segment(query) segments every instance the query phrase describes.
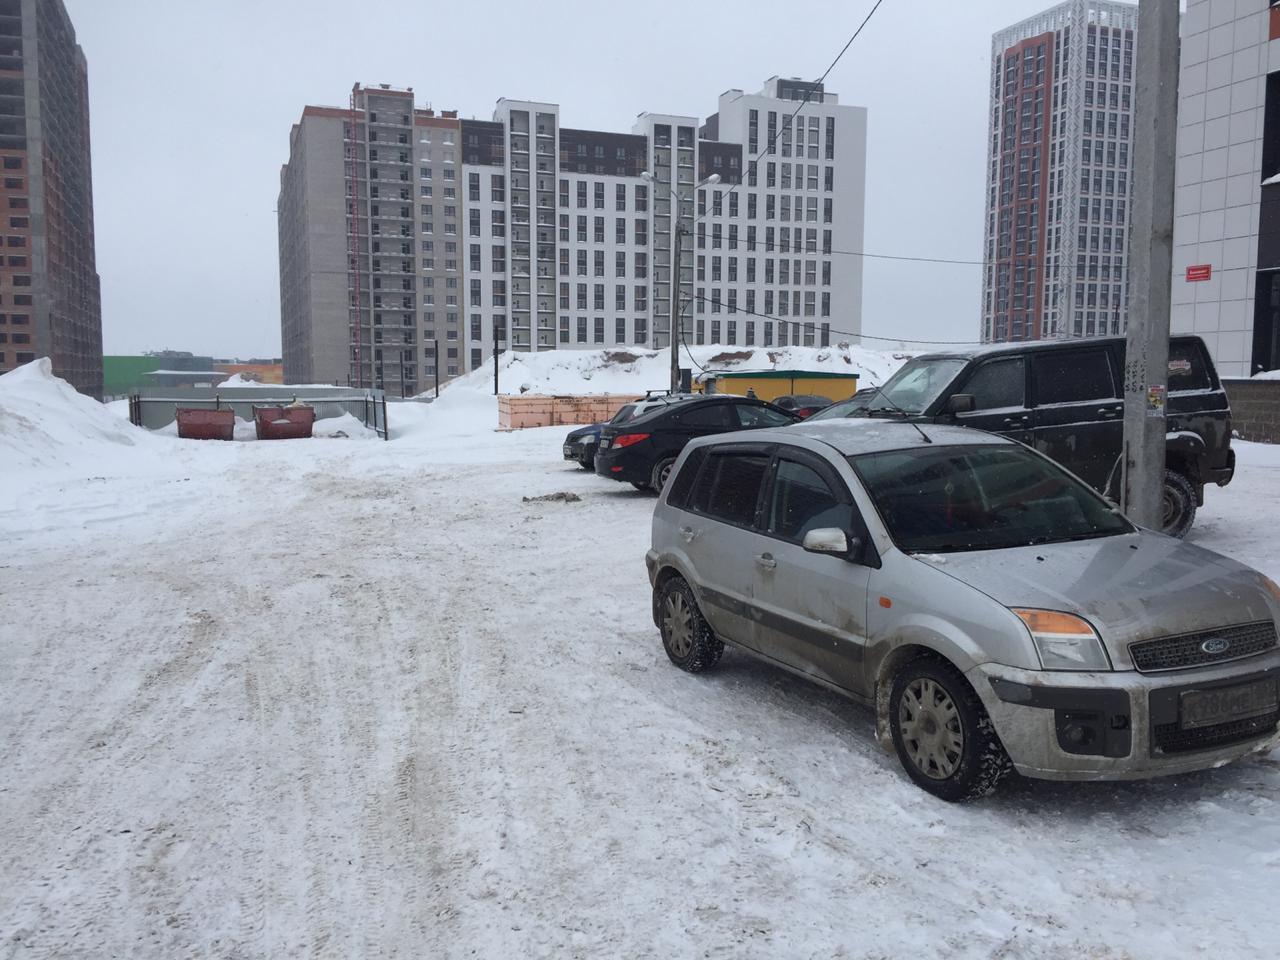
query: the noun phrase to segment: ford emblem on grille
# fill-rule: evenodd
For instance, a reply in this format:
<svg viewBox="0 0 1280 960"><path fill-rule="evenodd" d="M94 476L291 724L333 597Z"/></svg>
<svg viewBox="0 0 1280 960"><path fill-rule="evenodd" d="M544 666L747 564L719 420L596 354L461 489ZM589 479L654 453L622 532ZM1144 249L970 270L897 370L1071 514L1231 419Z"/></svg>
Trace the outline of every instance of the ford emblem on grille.
<svg viewBox="0 0 1280 960"><path fill-rule="evenodd" d="M1220 637L1211 637L1200 643L1200 648L1205 654L1212 655L1218 655L1224 653L1230 648L1231 644L1230 640Z"/></svg>

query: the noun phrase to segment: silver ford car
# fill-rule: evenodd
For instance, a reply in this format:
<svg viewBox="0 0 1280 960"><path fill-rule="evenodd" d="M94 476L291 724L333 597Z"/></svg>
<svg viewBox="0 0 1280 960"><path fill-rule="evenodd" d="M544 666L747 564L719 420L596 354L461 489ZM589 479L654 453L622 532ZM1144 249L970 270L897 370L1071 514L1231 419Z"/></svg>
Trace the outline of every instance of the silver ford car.
<svg viewBox="0 0 1280 960"><path fill-rule="evenodd" d="M1026 776L1056 779L1138 778L1213 767L1275 743L1278 720L1280 587L1253 569L1200 547L1134 526L1089 486L1050 460L1016 442L967 428L875 420L839 420L694 440L685 448L655 509L647 566L653 589L653 616L670 660L692 673L714 666L726 642L873 707L878 733L919 786L946 800L967 800L987 793L1012 766Z"/></svg>

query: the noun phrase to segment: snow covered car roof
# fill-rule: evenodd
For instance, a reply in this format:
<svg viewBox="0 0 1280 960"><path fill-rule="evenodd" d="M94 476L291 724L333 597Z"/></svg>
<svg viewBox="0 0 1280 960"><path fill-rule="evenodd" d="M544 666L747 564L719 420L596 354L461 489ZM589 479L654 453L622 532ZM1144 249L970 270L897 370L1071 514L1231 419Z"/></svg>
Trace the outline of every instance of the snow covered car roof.
<svg viewBox="0 0 1280 960"><path fill-rule="evenodd" d="M918 447L927 444L920 431L924 431L932 443L942 445L1016 445L1015 441L983 431L965 427L927 423L915 424L885 419L856 417L815 422L805 421L784 427L750 431L746 433L734 432L692 441L701 444L719 442L794 442L799 435L828 444L845 456Z"/></svg>

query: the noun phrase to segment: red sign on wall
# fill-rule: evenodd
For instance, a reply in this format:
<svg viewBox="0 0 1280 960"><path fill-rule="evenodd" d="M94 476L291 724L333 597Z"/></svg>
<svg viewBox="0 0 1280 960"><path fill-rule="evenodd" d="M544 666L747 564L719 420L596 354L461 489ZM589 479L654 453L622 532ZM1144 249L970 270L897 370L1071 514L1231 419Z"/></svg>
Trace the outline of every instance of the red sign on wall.
<svg viewBox="0 0 1280 960"><path fill-rule="evenodd" d="M1185 278L1187 282L1198 282L1210 280L1212 275L1212 268L1211 264L1201 264L1187 266Z"/></svg>

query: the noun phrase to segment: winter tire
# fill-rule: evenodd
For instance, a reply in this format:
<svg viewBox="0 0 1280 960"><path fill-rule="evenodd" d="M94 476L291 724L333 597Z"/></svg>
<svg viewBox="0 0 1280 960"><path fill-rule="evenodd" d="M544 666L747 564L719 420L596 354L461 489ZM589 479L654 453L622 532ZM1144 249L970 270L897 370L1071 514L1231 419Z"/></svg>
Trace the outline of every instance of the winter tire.
<svg viewBox="0 0 1280 960"><path fill-rule="evenodd" d="M966 802L989 794L1012 765L979 698L965 679L950 663L931 657L924 657L908 662L894 678L889 703L889 719L894 746L905 771L918 786L941 799L952 802Z"/></svg>
<svg viewBox="0 0 1280 960"><path fill-rule="evenodd" d="M667 580L658 591L658 619L664 648L670 660L678 667L690 673L697 673L714 666L720 660L724 647L723 642L717 638L701 614L691 588L683 578L675 576Z"/></svg>
<svg viewBox="0 0 1280 960"><path fill-rule="evenodd" d="M582 455L580 457L579 462L582 468L590 472L594 472L595 462L595 452L594 447L584 447Z"/></svg>
<svg viewBox="0 0 1280 960"><path fill-rule="evenodd" d="M675 462L675 458L669 458L658 461L655 465L652 472L650 484L651 488L660 495L663 491L668 480Z"/></svg>
<svg viewBox="0 0 1280 960"><path fill-rule="evenodd" d="M1161 531L1167 535L1181 539L1187 535L1193 525L1197 508L1197 499L1194 484L1183 474L1174 470L1166 469L1163 482L1161 516Z"/></svg>

